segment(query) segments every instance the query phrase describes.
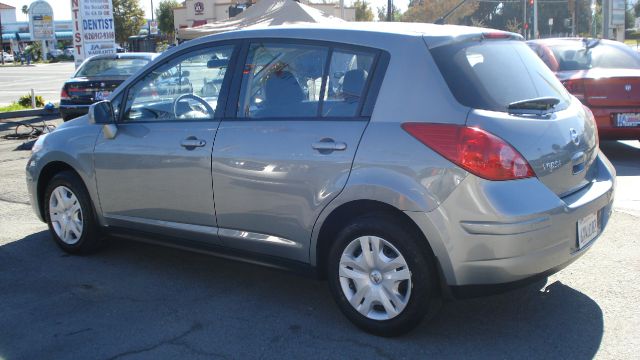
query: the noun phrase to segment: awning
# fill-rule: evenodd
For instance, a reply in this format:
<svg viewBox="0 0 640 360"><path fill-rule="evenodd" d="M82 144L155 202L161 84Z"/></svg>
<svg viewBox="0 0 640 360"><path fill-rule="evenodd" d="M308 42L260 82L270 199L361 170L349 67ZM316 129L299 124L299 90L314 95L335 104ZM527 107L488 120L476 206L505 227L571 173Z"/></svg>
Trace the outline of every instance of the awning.
<svg viewBox="0 0 640 360"><path fill-rule="evenodd" d="M73 37L73 31L55 31L55 38L58 40L71 40ZM16 39L14 32L10 33L2 33L2 40L5 41L15 40ZM31 41L31 33L27 33L19 32L20 41Z"/></svg>

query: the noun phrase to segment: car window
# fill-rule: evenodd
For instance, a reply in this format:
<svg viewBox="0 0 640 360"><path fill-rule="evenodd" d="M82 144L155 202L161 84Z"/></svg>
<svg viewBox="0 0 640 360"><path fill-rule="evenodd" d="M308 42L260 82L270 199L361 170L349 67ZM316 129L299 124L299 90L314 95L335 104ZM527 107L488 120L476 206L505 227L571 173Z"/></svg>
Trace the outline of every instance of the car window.
<svg viewBox="0 0 640 360"><path fill-rule="evenodd" d="M292 117L317 117L321 93L322 79L329 49L325 47L296 44L266 43L253 43L250 47L244 70L238 110L238 117L245 118Z"/></svg>
<svg viewBox="0 0 640 360"><path fill-rule="evenodd" d="M99 58L87 61L76 73L74 77L85 77L108 76L129 76L133 74L141 68L148 64L151 60L144 58Z"/></svg>
<svg viewBox="0 0 640 360"><path fill-rule="evenodd" d="M611 68L634 69L640 68L640 56L628 47L619 47L604 43L595 44L592 48L588 48L581 43L565 45L557 45L551 46L553 52L559 63L559 71L584 70L595 68Z"/></svg>
<svg viewBox="0 0 640 360"><path fill-rule="evenodd" d="M132 85L128 92L127 101L122 121L126 122L135 121L202 120L213 118L218 105L218 98L221 93L226 70L233 51L233 45L227 45L199 50L177 58L154 70Z"/></svg>
<svg viewBox="0 0 640 360"><path fill-rule="evenodd" d="M375 55L368 53L340 50L336 49L332 53L328 75L326 98L323 104L322 111L322 116L355 116L369 76Z"/></svg>
<svg viewBox="0 0 640 360"><path fill-rule="evenodd" d="M506 112L510 103L537 98L548 97L558 98L560 102L555 109L560 109L566 107L570 100L569 94L552 72L523 42L517 41L499 41L465 42L442 46L431 50L434 58L444 78L453 94L460 103L472 108Z"/></svg>

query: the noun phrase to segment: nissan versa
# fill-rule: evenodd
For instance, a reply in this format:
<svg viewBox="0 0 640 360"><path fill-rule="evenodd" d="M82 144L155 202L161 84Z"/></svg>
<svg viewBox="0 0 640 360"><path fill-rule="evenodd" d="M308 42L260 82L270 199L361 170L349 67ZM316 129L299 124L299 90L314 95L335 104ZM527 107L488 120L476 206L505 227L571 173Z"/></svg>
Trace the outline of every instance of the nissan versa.
<svg viewBox="0 0 640 360"><path fill-rule="evenodd" d="M142 239L298 271L308 271L327 280L338 307L356 325L377 335L392 336L413 329L442 296L464 296L511 287L556 272L585 253L604 229L610 216L616 171L600 151L594 115L573 96L517 34L477 28L421 24L386 23L280 27L231 32L193 40L164 53L117 88L108 100L93 104L87 115L69 122L37 140L26 170L32 205L60 247L69 253L89 253L101 247L105 234ZM189 71L189 86L164 81L168 76Z"/></svg>

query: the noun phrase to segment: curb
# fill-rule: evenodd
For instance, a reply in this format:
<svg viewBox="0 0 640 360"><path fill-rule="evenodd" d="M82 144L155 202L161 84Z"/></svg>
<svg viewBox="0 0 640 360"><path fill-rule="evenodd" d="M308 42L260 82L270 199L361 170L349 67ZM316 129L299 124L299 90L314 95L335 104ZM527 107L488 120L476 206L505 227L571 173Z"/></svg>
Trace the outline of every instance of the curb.
<svg viewBox="0 0 640 360"><path fill-rule="evenodd" d="M55 116L59 116L58 108L53 110L54 111L50 111L43 109L35 109L31 110L23 110L19 111L7 112L0 113L0 120L5 119L19 118L23 117L38 116L48 115Z"/></svg>

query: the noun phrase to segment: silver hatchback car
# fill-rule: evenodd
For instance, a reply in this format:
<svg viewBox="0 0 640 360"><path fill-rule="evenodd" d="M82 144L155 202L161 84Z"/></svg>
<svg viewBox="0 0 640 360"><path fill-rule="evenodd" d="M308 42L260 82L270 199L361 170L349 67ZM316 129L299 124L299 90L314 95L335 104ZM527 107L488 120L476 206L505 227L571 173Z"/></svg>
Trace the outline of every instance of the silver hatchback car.
<svg viewBox="0 0 640 360"><path fill-rule="evenodd" d="M615 170L600 150L593 114L565 90L555 76L516 34L471 27L395 23L281 27L232 32L196 39L166 52L118 87L109 100L92 105L88 115L64 124L52 133L38 138L27 166L27 181L34 210L48 225L55 242L68 253L89 253L99 248L109 234L209 252L250 262L311 273L327 280L336 303L349 319L364 330L383 336L398 335L415 327L439 299L446 296L460 297L503 290L558 271L585 253L603 231L610 216L615 184Z"/></svg>

